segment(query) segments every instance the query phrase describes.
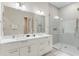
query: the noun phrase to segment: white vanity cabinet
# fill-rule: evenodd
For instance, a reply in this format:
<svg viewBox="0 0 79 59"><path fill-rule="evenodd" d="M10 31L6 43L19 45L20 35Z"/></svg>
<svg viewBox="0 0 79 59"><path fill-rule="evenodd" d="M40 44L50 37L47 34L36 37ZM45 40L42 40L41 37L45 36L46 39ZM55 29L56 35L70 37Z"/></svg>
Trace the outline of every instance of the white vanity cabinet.
<svg viewBox="0 0 79 59"><path fill-rule="evenodd" d="M28 47L30 48L29 56L37 56L38 54L38 45L34 44L36 45L32 45Z"/></svg>
<svg viewBox="0 0 79 59"><path fill-rule="evenodd" d="M48 52L52 50L52 41L51 37L43 37L45 38L40 38L39 41L40 46L39 44L39 49L38 52L39 50L39 55L43 55Z"/></svg>
<svg viewBox="0 0 79 59"><path fill-rule="evenodd" d="M3 49L1 50L0 51L0 55L11 56L40 56L45 54L52 50L52 38L51 40L52 36L47 36L45 37L36 38L25 40L24 40L17 42L10 43L6 44L2 44L0 45L0 49Z"/></svg>
<svg viewBox="0 0 79 59"><path fill-rule="evenodd" d="M27 46L20 48L20 56L29 56L29 50Z"/></svg>
<svg viewBox="0 0 79 59"><path fill-rule="evenodd" d="M20 48L20 56L37 56L38 55L37 46L35 45L30 45L32 46L27 46Z"/></svg>
<svg viewBox="0 0 79 59"><path fill-rule="evenodd" d="M19 56L19 43L17 42L12 43L2 44L0 46L0 55L7 56Z"/></svg>
<svg viewBox="0 0 79 59"><path fill-rule="evenodd" d="M37 39L33 39L35 40L31 40L20 42L20 55L23 56L36 56L38 54L37 51L38 44L36 43L38 42Z"/></svg>
<svg viewBox="0 0 79 59"><path fill-rule="evenodd" d="M19 45L20 45L19 51L20 49L20 55L23 56L28 56L29 54L28 53L29 49L28 48L27 41L21 41Z"/></svg>
<svg viewBox="0 0 79 59"><path fill-rule="evenodd" d="M38 43L38 39L33 39L35 40L31 40L20 42L20 47L21 45L20 50L20 55L23 56L34 56L38 55L38 46L39 48Z"/></svg>

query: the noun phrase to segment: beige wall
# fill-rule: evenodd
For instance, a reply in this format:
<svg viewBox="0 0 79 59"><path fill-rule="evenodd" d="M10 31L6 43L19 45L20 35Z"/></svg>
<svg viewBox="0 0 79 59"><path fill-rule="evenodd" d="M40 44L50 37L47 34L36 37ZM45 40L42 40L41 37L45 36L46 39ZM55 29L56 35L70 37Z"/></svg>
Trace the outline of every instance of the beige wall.
<svg viewBox="0 0 79 59"><path fill-rule="evenodd" d="M45 13L44 17L45 15L45 33L49 33L50 29L49 31L49 13L50 13L52 17L57 16L58 15L58 11L56 7L52 5L52 7L49 3L45 2L28 2L23 4L27 5L26 6L26 11L33 12L35 13L35 11L40 10L44 12ZM14 8L15 8L15 3L4 3L4 5ZM35 28L35 30L36 30L36 29Z"/></svg>
<svg viewBox="0 0 79 59"><path fill-rule="evenodd" d="M5 35L9 35L20 34L24 34L24 20L25 22L24 17L27 16L28 16L29 20L29 30L30 32L28 33L32 33L32 23L33 13L21 11L21 10L14 9L9 7L5 7L4 15L3 22L4 20L3 25L4 36ZM15 29L14 31L12 27L14 26L17 26Z"/></svg>
<svg viewBox="0 0 79 59"><path fill-rule="evenodd" d="M35 11L40 10L44 12L45 13L44 17L45 15L45 33L49 33L49 19L48 15L49 17L49 12L48 3L46 2L26 2L25 4L26 8L26 12L27 11L35 13ZM4 5L15 8L15 3L4 3Z"/></svg>

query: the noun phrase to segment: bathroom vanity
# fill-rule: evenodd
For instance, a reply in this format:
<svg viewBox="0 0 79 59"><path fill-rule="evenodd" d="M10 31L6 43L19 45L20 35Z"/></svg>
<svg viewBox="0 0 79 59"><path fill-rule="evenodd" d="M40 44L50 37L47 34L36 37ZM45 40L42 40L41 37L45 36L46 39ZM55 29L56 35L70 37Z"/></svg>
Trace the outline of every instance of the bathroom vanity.
<svg viewBox="0 0 79 59"><path fill-rule="evenodd" d="M32 34L31 33L29 37L26 36L28 35L26 35L23 37L20 36L20 37L17 36L10 39L10 37L8 38L4 37L6 38L2 38L4 39L0 41L0 55L7 56L40 56L45 54L51 51L52 49L52 36L51 35L43 34L36 35L35 33L34 35Z"/></svg>
<svg viewBox="0 0 79 59"><path fill-rule="evenodd" d="M44 33L46 33L45 28L45 15L40 15L35 13L29 12L25 10L25 11L18 9L7 6L4 6L3 15L2 20L3 18L3 34L2 38L3 37L0 41L0 55L5 56L40 56L45 54L52 50L52 36L47 34ZM33 34L28 34L31 33ZM9 14L8 12L9 10Z"/></svg>

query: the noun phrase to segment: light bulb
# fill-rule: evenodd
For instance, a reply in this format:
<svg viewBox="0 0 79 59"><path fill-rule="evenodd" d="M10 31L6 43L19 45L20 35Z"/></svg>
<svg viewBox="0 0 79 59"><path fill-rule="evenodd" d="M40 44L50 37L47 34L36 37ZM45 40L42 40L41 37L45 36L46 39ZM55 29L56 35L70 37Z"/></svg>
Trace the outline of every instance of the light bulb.
<svg viewBox="0 0 79 59"><path fill-rule="evenodd" d="M39 10L38 9L35 13L39 15L44 15L44 12Z"/></svg>
<svg viewBox="0 0 79 59"><path fill-rule="evenodd" d="M22 5L21 9L22 7L22 10L26 10L26 9L25 5Z"/></svg>
<svg viewBox="0 0 79 59"><path fill-rule="evenodd" d="M44 12L42 10L41 15L44 15Z"/></svg>
<svg viewBox="0 0 79 59"><path fill-rule="evenodd" d="M39 14L40 14L40 10L38 10L34 13Z"/></svg>
<svg viewBox="0 0 79 59"><path fill-rule="evenodd" d="M19 7L19 3L16 3L16 7Z"/></svg>

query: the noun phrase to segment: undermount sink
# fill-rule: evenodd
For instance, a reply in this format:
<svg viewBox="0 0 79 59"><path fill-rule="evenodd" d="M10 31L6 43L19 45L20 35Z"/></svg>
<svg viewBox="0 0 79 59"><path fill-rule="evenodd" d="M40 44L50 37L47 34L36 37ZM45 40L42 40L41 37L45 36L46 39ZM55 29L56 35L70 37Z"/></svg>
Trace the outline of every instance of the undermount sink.
<svg viewBox="0 0 79 59"><path fill-rule="evenodd" d="M25 35L25 37L35 37L37 35L33 34L29 34Z"/></svg>
<svg viewBox="0 0 79 59"><path fill-rule="evenodd" d="M26 37L30 37L30 35L26 35Z"/></svg>

